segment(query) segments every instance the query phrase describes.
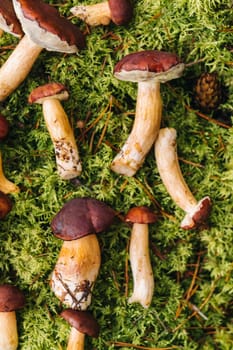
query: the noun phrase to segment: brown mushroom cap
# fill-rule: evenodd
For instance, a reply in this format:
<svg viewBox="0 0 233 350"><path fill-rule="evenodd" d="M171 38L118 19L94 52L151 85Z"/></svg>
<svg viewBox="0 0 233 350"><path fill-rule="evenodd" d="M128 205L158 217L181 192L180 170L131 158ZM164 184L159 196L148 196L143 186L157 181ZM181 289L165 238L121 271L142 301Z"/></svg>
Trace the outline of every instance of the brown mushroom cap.
<svg viewBox="0 0 233 350"><path fill-rule="evenodd" d="M104 231L109 227L112 222L115 215L114 210L104 203L96 199L87 197L81 198L75 198L68 201L56 215L53 219L51 225L52 230L54 235L59 238L65 240L74 240L80 238L89 234L98 233Z"/></svg>
<svg viewBox="0 0 233 350"><path fill-rule="evenodd" d="M97 322L91 313L87 311L74 310L70 308L67 309L62 311L61 315L70 325L76 329L81 333L86 334L95 338L97 338L100 330Z"/></svg>
<svg viewBox="0 0 233 350"><path fill-rule="evenodd" d="M130 1L128 0L109 0L108 2L111 13L112 21L117 25L123 25L128 23L131 19L133 15L133 7Z"/></svg>
<svg viewBox="0 0 233 350"><path fill-rule="evenodd" d="M52 98L56 98L60 100L64 100L68 99L69 96L67 88L62 84L60 83L53 82L38 87L33 90L30 94L28 100L29 103L43 103L44 100Z"/></svg>
<svg viewBox="0 0 233 350"><path fill-rule="evenodd" d="M167 52L155 50L147 50L133 53L127 55L115 65L114 72L114 76L120 80L136 82L144 81L154 79L160 82L164 82L180 77L184 69L185 65L181 61L179 57L175 54Z"/></svg>
<svg viewBox="0 0 233 350"><path fill-rule="evenodd" d="M0 312L9 312L14 311L23 307L24 307L25 303L25 298L22 292L15 286L8 284L3 284L5 285L0 285Z"/></svg>
<svg viewBox="0 0 233 350"><path fill-rule="evenodd" d="M25 33L34 43L41 47L51 51L55 51L73 53L85 47L85 38L77 26L64 17L62 17L57 9L50 5L40 0L13 0L15 11Z"/></svg>
<svg viewBox="0 0 233 350"><path fill-rule="evenodd" d="M149 208L145 206L136 206L138 207L134 207L129 210L125 217L125 221L127 222L143 224L147 224L156 222L158 220L158 216Z"/></svg>
<svg viewBox="0 0 233 350"><path fill-rule="evenodd" d="M23 36L23 31L20 23L15 13L13 5L11 0L3 0L5 1L0 1L0 28L9 33L17 37L19 37Z"/></svg>
<svg viewBox="0 0 233 350"><path fill-rule="evenodd" d="M0 140L1 140L5 139L8 134L9 130L9 123L5 117L5 116L0 113Z"/></svg>
<svg viewBox="0 0 233 350"><path fill-rule="evenodd" d="M194 211L190 214L191 213L187 213L181 224L181 228L187 230L196 228L204 224L205 226L206 221L210 214L212 206L211 200L209 196L205 196L207 197L202 198L197 204Z"/></svg>
<svg viewBox="0 0 233 350"><path fill-rule="evenodd" d="M2 219L11 211L12 207L12 203L7 194L6 194L1 191L0 192L0 219Z"/></svg>

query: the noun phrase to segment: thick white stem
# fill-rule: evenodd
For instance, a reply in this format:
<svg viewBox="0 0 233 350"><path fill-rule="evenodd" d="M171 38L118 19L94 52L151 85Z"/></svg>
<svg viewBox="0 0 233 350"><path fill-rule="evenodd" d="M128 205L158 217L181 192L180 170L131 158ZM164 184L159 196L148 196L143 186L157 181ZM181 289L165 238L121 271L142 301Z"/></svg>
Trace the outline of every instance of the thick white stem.
<svg viewBox="0 0 233 350"><path fill-rule="evenodd" d="M84 350L84 348L85 334L82 333L77 330L73 327L72 326L70 333L69 339L68 341L67 350Z"/></svg>
<svg viewBox="0 0 233 350"><path fill-rule="evenodd" d="M132 130L128 138L120 151L112 161L111 168L114 172L124 175L133 176L142 165L147 154L150 150L156 139L161 123L162 103L160 93L160 83L150 80L150 81L138 83L138 92L135 116L135 118Z"/></svg>
<svg viewBox="0 0 233 350"><path fill-rule="evenodd" d="M25 79L29 73L34 63L43 49L39 46L35 44L25 35L19 42L18 44L6 61L0 69L0 101L5 100Z"/></svg>
<svg viewBox="0 0 233 350"><path fill-rule="evenodd" d="M71 179L79 176L82 170L79 154L73 131L69 122L68 117L63 108L59 100L53 98L44 100L43 105L43 113L48 131L49 131L54 147L57 167L60 177L64 179Z"/></svg>
<svg viewBox="0 0 233 350"><path fill-rule="evenodd" d="M197 202L197 201L186 183L181 171L179 164L177 152L177 145L176 140L177 134L175 128L164 128L159 131L158 137L155 143L155 156L159 173L163 183L171 197L178 206L186 212L186 215L181 224L181 227L187 229L192 228L196 225L195 221L201 221L206 218L209 212L210 204L210 199L208 196L203 198L201 201Z"/></svg>
<svg viewBox="0 0 233 350"><path fill-rule="evenodd" d="M51 277L51 287L56 296L65 304L71 308L75 309L86 310L91 302L91 295L94 284L98 275L101 261L101 255L98 240L95 234L92 234L79 239L71 241L64 241L58 259Z"/></svg>
<svg viewBox="0 0 233 350"><path fill-rule="evenodd" d="M148 308L151 303L154 291L154 278L149 253L149 233L148 224L142 224L134 223L132 229L130 243L129 253L132 272L133 278L133 291L132 295L129 299L129 303L139 302L144 308Z"/></svg>
<svg viewBox="0 0 233 350"><path fill-rule="evenodd" d="M108 1L104 1L106 2L101 2L96 4L90 5L85 5L87 6L81 5L72 7L70 10L73 15L79 18L91 26L106 25L110 24L111 18L111 12L109 6Z"/></svg>
<svg viewBox="0 0 233 350"><path fill-rule="evenodd" d="M15 310L11 312L0 312L0 350L16 350L18 346L18 336L17 323Z"/></svg>
<svg viewBox="0 0 233 350"><path fill-rule="evenodd" d="M2 155L0 151L0 191L4 192L5 194L12 193L18 193L19 191L19 187L5 177L3 170L2 161Z"/></svg>

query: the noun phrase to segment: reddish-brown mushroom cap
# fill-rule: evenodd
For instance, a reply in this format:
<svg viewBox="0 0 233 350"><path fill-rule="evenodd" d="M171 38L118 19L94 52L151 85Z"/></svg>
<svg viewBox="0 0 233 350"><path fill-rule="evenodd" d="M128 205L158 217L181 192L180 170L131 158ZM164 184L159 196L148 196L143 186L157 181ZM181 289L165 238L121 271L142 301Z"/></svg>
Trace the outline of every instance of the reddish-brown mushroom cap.
<svg viewBox="0 0 233 350"><path fill-rule="evenodd" d="M112 21L117 25L123 25L128 23L131 19L133 15L133 7L130 1L128 0L109 0L108 2L111 13Z"/></svg>
<svg viewBox="0 0 233 350"><path fill-rule="evenodd" d="M96 199L87 197L81 198L75 198L68 201L56 215L53 219L51 225L52 230L54 235L59 238L65 240L74 240L80 238L89 234L98 233L106 230L111 224L115 215L115 211L104 203Z"/></svg>
<svg viewBox="0 0 233 350"><path fill-rule="evenodd" d="M129 210L125 217L125 221L127 222L143 224L147 224L156 222L158 220L158 216L149 208L145 206L136 206L138 207L134 207Z"/></svg>
<svg viewBox="0 0 233 350"><path fill-rule="evenodd" d="M6 194L1 191L0 192L0 219L2 219L11 211L12 207L12 203L7 194Z"/></svg>
<svg viewBox="0 0 233 350"><path fill-rule="evenodd" d="M0 312L9 312L14 311L23 307L24 307L25 303L25 298L22 292L15 286L8 284L3 284L5 285L0 285Z"/></svg>
<svg viewBox="0 0 233 350"><path fill-rule="evenodd" d="M25 33L34 43L41 47L51 51L68 52L68 53L75 52L85 47L85 38L77 26L64 17L62 17L57 9L50 5L40 0L13 0L15 11Z"/></svg>
<svg viewBox="0 0 233 350"><path fill-rule="evenodd" d="M188 213L187 214L181 223L181 228L186 230L193 229L199 227L203 224L205 225L206 221L210 214L212 206L211 200L209 196L206 196L198 202L197 207L196 205L195 210L192 214Z"/></svg>
<svg viewBox="0 0 233 350"><path fill-rule="evenodd" d="M19 37L23 36L23 31L20 23L15 13L13 5L11 0L3 0L5 1L0 1L0 28L9 33L17 37Z"/></svg>
<svg viewBox="0 0 233 350"><path fill-rule="evenodd" d="M9 130L9 123L5 117L5 116L0 113L0 140L1 140L5 139L8 134Z"/></svg>
<svg viewBox="0 0 233 350"><path fill-rule="evenodd" d="M60 83L53 82L38 87L33 90L30 94L28 98L28 102L31 103L43 103L44 100L50 98L56 98L60 100L64 100L68 99L69 96L67 88L62 84Z"/></svg>
<svg viewBox="0 0 233 350"><path fill-rule="evenodd" d="M74 310L70 308L66 309L61 312L61 317L65 319L70 325L76 329L81 333L88 335L92 337L97 338L100 330L97 322L91 313L87 311Z"/></svg>
<svg viewBox="0 0 233 350"><path fill-rule="evenodd" d="M166 82L166 81L180 77L184 69L185 65L181 61L179 57L175 54L167 52L155 50L146 50L144 51L136 52L127 55L116 64L114 70L114 76L120 80L136 82L144 81L152 79L155 79L160 82Z"/></svg>

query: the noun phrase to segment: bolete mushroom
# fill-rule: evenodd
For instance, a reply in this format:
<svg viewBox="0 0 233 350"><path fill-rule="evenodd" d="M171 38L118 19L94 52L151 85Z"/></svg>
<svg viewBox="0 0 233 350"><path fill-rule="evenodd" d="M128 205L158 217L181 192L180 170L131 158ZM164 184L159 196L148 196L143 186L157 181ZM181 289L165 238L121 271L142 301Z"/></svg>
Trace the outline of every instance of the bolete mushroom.
<svg viewBox="0 0 233 350"><path fill-rule="evenodd" d="M43 113L46 124L48 130L54 146L57 167L60 177L66 180L74 178L80 175L82 170L78 149L75 139L74 133L66 113L61 104L61 100L67 100L69 96L67 88L62 84L55 82L36 87L30 94L28 99L29 103L37 103L42 104Z"/></svg>
<svg viewBox="0 0 233 350"><path fill-rule="evenodd" d="M197 201L189 188L183 176L179 163L177 152L177 133L175 129L169 127L160 129L158 137L155 143L155 156L159 173L163 183L166 189L173 200L186 214L180 225L181 229L192 229L197 227L206 222L211 210L211 201L209 196L205 196L202 200Z"/></svg>
<svg viewBox="0 0 233 350"><path fill-rule="evenodd" d="M16 314L16 310L20 309L20 308L24 307L25 303L25 298L22 292L15 286L8 284L0 285L0 350L16 350L18 346L18 334Z"/></svg>
<svg viewBox="0 0 233 350"><path fill-rule="evenodd" d="M19 187L11 181L7 179L4 173L2 163L2 154L0 151L0 191L4 192L5 194L12 193L18 193L19 191Z"/></svg>
<svg viewBox="0 0 233 350"><path fill-rule="evenodd" d="M52 220L51 227L54 235L64 241L56 264L52 274L50 282L51 288L60 301L72 309L86 310L91 302L91 295L94 284L98 275L101 261L101 255L99 243L96 234L106 230L112 222L115 215L115 211L103 202L93 198L87 197L75 198L67 202Z"/></svg>
<svg viewBox="0 0 233 350"><path fill-rule="evenodd" d="M91 313L87 311L74 310L70 308L61 311L61 317L65 319L71 326L71 330L67 346L67 350L84 350L85 334L92 337L97 338L100 330L97 322Z"/></svg>
<svg viewBox="0 0 233 350"><path fill-rule="evenodd" d="M46 49L50 51L69 53L76 53L85 46L85 41L84 36L76 25L60 15L59 11L52 6L40 0L13 0L14 9L25 34L9 57L0 69L0 102L5 99L22 83L29 73L34 63L43 49Z"/></svg>
<svg viewBox="0 0 233 350"><path fill-rule="evenodd" d="M0 219L1 219L5 218L7 214L11 211L12 207L12 203L10 199L7 194L6 194L1 191L0 192Z"/></svg>
<svg viewBox="0 0 233 350"><path fill-rule="evenodd" d="M180 77L183 71L185 66L177 56L172 53L154 50L147 50L129 54L117 63L114 69L114 76L120 80L134 82L138 82L138 90L136 106L135 117L132 130L126 141L118 154L116 155L111 164L111 169L115 172L124 175L133 176L142 165L147 154L150 150L157 136L161 124L162 106L160 91L160 84L176 78Z"/></svg>
<svg viewBox="0 0 233 350"><path fill-rule="evenodd" d="M115 25L123 25L128 24L131 19L133 15L133 7L130 0L108 0L99 3L88 5L80 5L72 7L70 10L73 15L81 19L90 26L107 25L112 21Z"/></svg>
<svg viewBox="0 0 233 350"><path fill-rule="evenodd" d="M158 219L157 215L150 209L145 206L138 206L130 209L125 217L125 221L133 224L131 232L129 251L129 255L133 278L133 292L131 296L128 301L131 303L137 302L141 304L144 308L148 308L151 303L154 291L154 278L151 263L149 249L149 223L155 223Z"/></svg>
<svg viewBox="0 0 233 350"><path fill-rule="evenodd" d="M23 35L23 31L20 23L15 13L14 8L12 2L12 0L5 0L0 2L0 27L3 31L11 34L17 37L22 37Z"/></svg>

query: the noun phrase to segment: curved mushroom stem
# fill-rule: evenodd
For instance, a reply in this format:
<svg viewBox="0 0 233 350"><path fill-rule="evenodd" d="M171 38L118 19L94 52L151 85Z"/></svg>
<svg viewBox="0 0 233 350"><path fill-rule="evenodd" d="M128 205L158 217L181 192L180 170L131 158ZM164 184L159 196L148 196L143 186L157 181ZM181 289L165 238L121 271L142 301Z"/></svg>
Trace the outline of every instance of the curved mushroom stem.
<svg viewBox="0 0 233 350"><path fill-rule="evenodd" d="M159 131L158 137L155 143L155 156L159 173L166 189L174 201L180 208L186 212L186 214L180 225L182 229L191 229L204 222L207 218L209 214L211 205L209 196L202 198L198 203L185 181L180 168L177 153L176 140L177 134L175 128L164 128Z"/></svg>
<svg viewBox="0 0 233 350"><path fill-rule="evenodd" d="M75 16L79 18L91 26L106 25L110 24L111 18L111 13L108 1L105 1L100 3L89 5L84 6L84 5L75 6L70 9L71 13Z"/></svg>
<svg viewBox="0 0 233 350"><path fill-rule="evenodd" d="M0 312L0 350L16 350L18 346L18 336L17 323L15 310L10 312Z"/></svg>
<svg viewBox="0 0 233 350"><path fill-rule="evenodd" d="M160 83L153 80L138 83L138 91L136 107L135 118L132 130L127 140L120 151L112 161L111 168L114 172L124 175L133 176L142 165L146 156L156 139L160 127L162 108L162 103L160 93Z"/></svg>
<svg viewBox="0 0 233 350"><path fill-rule="evenodd" d="M19 191L19 187L5 177L3 170L2 161L2 155L0 151L0 191L4 192L5 194L12 193L18 193Z"/></svg>
<svg viewBox="0 0 233 350"><path fill-rule="evenodd" d="M70 179L79 176L82 170L79 154L73 131L71 127L67 116L59 100L54 98L49 99L45 99L42 104L43 106L43 113L47 127L51 137L54 147L57 166L58 172L62 179Z"/></svg>
<svg viewBox="0 0 233 350"><path fill-rule="evenodd" d="M130 246L129 250L130 260L133 277L133 295L128 299L129 303L139 302L144 308L148 308L150 306L153 295L154 289L154 281L153 272L150 259L149 252L149 233L148 224L144 224L134 223L132 229L130 241Z"/></svg>
<svg viewBox="0 0 233 350"><path fill-rule="evenodd" d="M83 350L84 348L85 338L85 334L80 332L76 329L73 327L71 327L71 329L69 337L67 346L67 350Z"/></svg>
<svg viewBox="0 0 233 350"><path fill-rule="evenodd" d="M86 310L91 302L91 295L94 284L98 275L101 261L101 255L98 240L95 234L93 234L71 241L64 241L58 259L51 277L51 287L56 296L65 304L73 309Z"/></svg>
<svg viewBox="0 0 233 350"><path fill-rule="evenodd" d="M0 101L4 100L22 83L29 73L34 63L43 49L39 46L35 44L25 35L20 41L14 50L0 69Z"/></svg>

